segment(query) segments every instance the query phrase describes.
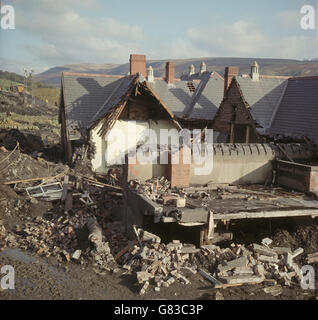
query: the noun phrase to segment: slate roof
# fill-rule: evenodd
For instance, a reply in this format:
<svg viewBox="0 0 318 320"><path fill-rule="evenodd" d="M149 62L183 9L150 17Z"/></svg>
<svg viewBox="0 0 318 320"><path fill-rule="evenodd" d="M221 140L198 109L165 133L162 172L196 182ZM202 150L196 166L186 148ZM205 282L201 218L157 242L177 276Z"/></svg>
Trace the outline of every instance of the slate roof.
<svg viewBox="0 0 318 320"><path fill-rule="evenodd" d="M281 135L296 138L300 138L305 136L315 141L318 141L318 77L307 77L302 78L292 78L288 80L288 85L273 122L270 131L270 135Z"/></svg>
<svg viewBox="0 0 318 320"><path fill-rule="evenodd" d="M63 88L64 102L66 113L67 124L73 128L77 127L81 130L86 129L97 115L102 116L110 107L112 103L116 103L118 99L118 95L123 95L132 80L130 77L125 77L97 75L79 74L65 73L63 76ZM105 108L101 109L104 105Z"/></svg>
<svg viewBox="0 0 318 320"><path fill-rule="evenodd" d="M288 81L287 79L278 77L260 77L259 81L252 80L251 76L238 76L234 79L236 79L239 85L245 100L250 107L250 111L253 118L262 128L257 129L262 135L270 127L273 116L279 105L285 91Z"/></svg>
<svg viewBox="0 0 318 320"><path fill-rule="evenodd" d="M180 118L185 117L192 120L196 119L213 120L216 113L223 98L224 88L224 79L216 73L206 72L204 76L199 80L190 81L196 90L192 93L188 85L189 81L175 80L174 85L168 85L165 80L156 80L152 83L149 84L175 116Z"/></svg>
<svg viewBox="0 0 318 320"><path fill-rule="evenodd" d="M77 128L83 132L93 124L93 122L103 117L111 108L117 104L129 88L134 78L127 76L111 76L91 74L63 73L62 78L65 110L66 110L67 125L73 128ZM189 81L183 81L176 79L173 85L167 83L166 80L156 78L152 83L146 82L156 93L174 115L180 118L186 115L188 119L201 119L212 120L223 98L224 82L223 78L216 73L205 72L199 80L190 81L195 90L193 93L189 87ZM141 76L140 81L145 81Z"/></svg>

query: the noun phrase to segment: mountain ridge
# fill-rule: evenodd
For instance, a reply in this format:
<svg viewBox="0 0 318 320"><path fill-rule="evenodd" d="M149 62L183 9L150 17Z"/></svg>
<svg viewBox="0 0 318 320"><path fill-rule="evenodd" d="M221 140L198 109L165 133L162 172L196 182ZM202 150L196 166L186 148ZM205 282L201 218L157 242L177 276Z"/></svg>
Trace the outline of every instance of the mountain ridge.
<svg viewBox="0 0 318 320"><path fill-rule="evenodd" d="M219 57L214 58L208 57L203 58L160 60L147 60L147 68L150 64L153 67L155 76L160 77L165 76L165 63L168 61L175 61L175 75L177 78L187 73L190 64L194 64L196 71L198 71L202 61L205 62L209 71L215 71L220 73L223 77L225 66L238 66L240 74L249 73L251 64L256 60L260 66L260 72L265 75L282 76L311 76L318 75L318 60L307 60L305 61L289 59L277 59L255 58L235 58L227 57L223 58ZM82 73L122 75L128 74L129 70L129 63L123 64L104 64L80 63L78 64L71 64L54 67L40 74L35 75L35 79L40 82L56 87L60 86L61 76L62 72L73 72Z"/></svg>

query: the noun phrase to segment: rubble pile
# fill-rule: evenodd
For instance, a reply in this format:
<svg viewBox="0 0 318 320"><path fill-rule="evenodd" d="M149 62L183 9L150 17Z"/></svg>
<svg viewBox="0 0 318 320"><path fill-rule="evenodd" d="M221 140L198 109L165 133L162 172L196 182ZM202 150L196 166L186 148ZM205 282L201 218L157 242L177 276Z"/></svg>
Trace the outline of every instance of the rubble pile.
<svg viewBox="0 0 318 320"><path fill-rule="evenodd" d="M19 180L54 176L70 171L69 167L60 163L59 164L53 163L48 162L40 158L36 159L32 158L32 157L22 153L18 149L13 152L7 153L0 153L0 162L1 182L15 181Z"/></svg>
<svg viewBox="0 0 318 320"><path fill-rule="evenodd" d="M166 245L161 242L160 238L145 232L145 236L146 240L141 241L141 240L129 248L128 252L124 254L119 258L123 269L127 270L128 272L136 274L138 282L141 286L140 294L143 295L151 283L155 286L154 291L159 292L162 287L166 288L178 281L184 284L189 284L188 274L197 274L197 267L191 261L190 256L201 250L195 248L195 246L190 244L183 244L176 240Z"/></svg>
<svg viewBox="0 0 318 320"><path fill-rule="evenodd" d="M80 211L72 215L66 214L56 219L48 220L41 217L37 217L33 219L27 218L27 222L21 225L14 226L13 232L9 232L5 238L6 245L10 247L17 247L21 249L32 251L39 255L47 257L54 256L60 261L68 261L75 260L84 265L84 257L88 258L92 257L96 266L101 270L106 270L110 271L116 267L114 259L110 252L109 246L103 237L97 239L90 237L89 239L94 246L92 250L88 247L83 253L81 249L81 241L78 234L87 228L88 231L93 220L97 225L96 218L86 212Z"/></svg>
<svg viewBox="0 0 318 320"><path fill-rule="evenodd" d="M129 183L129 187L133 190L134 190L140 194L142 194L149 198L151 200L157 202L161 200L162 200L162 196L168 192L171 186L170 181L163 177L159 178L155 178L148 180L145 182L141 182L138 180L131 180Z"/></svg>
<svg viewBox="0 0 318 320"><path fill-rule="evenodd" d="M138 180L131 180L129 183L129 187L133 190L140 194L157 203L163 205L179 207L194 207L191 199L198 200L201 207L205 207L210 199L211 201L211 194L204 190L197 190L189 188L189 190L180 188L171 189L171 182L164 177L159 178L155 178L142 182ZM198 208L198 205L194 206ZM222 190L219 191L223 192Z"/></svg>
<svg viewBox="0 0 318 320"><path fill-rule="evenodd" d="M143 238L139 236L141 229L138 230L136 241L119 254L118 261L122 268L135 275L140 286L140 294L143 295L152 284L156 292L160 292L161 288L166 288L177 282L190 285L191 276L198 273L207 280L213 283L215 288L224 288L248 284L258 284L263 283L265 286L264 291L273 295L281 295L283 286L291 286L298 283L302 278L302 272L294 260L305 251L301 248L293 251L289 248L279 247L269 247L273 243L269 238L264 239L262 245L254 244L247 247L243 245L233 244L228 248L222 249L215 245L204 245L199 249L191 244L183 244L176 240L166 245L161 242L160 238L144 231L145 235ZM202 266L202 256L209 260L209 265ZM212 271L210 274L207 270Z"/></svg>
<svg viewBox="0 0 318 320"><path fill-rule="evenodd" d="M300 282L302 275L300 268L293 260L305 251L301 247L293 252L290 248L278 247L269 247L272 242L270 239L263 239L263 245L253 244L246 248L244 245L238 245L232 244L230 248L222 249L214 245L202 246L203 254L210 257L215 262L211 269L214 269L214 275L215 279L214 284L221 287L234 285L263 283L273 286L281 285L286 286L291 286L295 281Z"/></svg>
<svg viewBox="0 0 318 320"><path fill-rule="evenodd" d="M73 248L77 248L78 244L76 235L76 231L84 226L87 215L75 215L71 217L67 215L51 221L38 217L32 219L28 217L25 224L15 226L13 230L14 233L10 233L6 238L8 246L13 247L18 247L25 250L30 250L47 257L52 256L56 256L60 258L64 257L68 261L70 261L70 257L72 253Z"/></svg>
<svg viewBox="0 0 318 320"><path fill-rule="evenodd" d="M38 180L37 186L30 188L24 188L20 187L20 191L28 194L22 204L25 208L24 202L40 206L46 198L46 202L51 201L50 208L43 217L38 216L34 218L24 215L5 236L5 244L9 247L18 247L22 249L32 251L42 256L48 257L52 256L56 257L61 261L68 261L75 260L82 264L89 260L93 260L95 271L100 272L115 270L117 266L108 243L102 231L107 223L112 205L118 200L113 200L112 195L108 195L103 186L97 181L90 179L90 181L80 175L76 176L68 176L63 172L55 177L59 182L55 183L41 184ZM35 188L43 192L37 191L33 194L30 190ZM50 192L49 197L43 191L45 189ZM25 158L29 160L30 157L22 155L21 159ZM59 186L57 190L54 189L57 183ZM13 194L14 190L6 186L5 187L10 189ZM47 188L53 187L52 191ZM60 166L56 166L57 171Z"/></svg>

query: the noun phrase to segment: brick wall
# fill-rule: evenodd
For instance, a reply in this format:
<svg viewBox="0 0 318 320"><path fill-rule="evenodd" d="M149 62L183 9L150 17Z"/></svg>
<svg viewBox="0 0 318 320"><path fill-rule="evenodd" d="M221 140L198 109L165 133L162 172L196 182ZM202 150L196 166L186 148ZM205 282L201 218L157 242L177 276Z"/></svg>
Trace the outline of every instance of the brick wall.
<svg viewBox="0 0 318 320"><path fill-rule="evenodd" d="M242 125L253 125L253 122L245 105L243 101L240 90L236 81L233 81L228 91L227 95L221 104L219 109L215 117L213 125L213 129L216 131L229 134L230 132L230 123L233 122L235 115L235 123ZM234 114L234 107L236 107L236 114Z"/></svg>
<svg viewBox="0 0 318 320"><path fill-rule="evenodd" d="M172 156L169 157L168 174L168 178L171 182L171 186L172 188L177 187L189 187L190 185L190 164L184 164L183 161L183 151L184 150L180 149L179 154L179 164L172 164L171 157Z"/></svg>

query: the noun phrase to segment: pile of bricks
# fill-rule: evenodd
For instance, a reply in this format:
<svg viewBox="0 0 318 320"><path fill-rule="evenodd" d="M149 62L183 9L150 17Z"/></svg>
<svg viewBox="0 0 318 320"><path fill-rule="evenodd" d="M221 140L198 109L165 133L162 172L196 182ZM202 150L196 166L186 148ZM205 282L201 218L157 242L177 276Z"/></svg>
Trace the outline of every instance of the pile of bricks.
<svg viewBox="0 0 318 320"><path fill-rule="evenodd" d="M290 286L295 282L299 283L302 278L302 272L294 260L298 256L303 253L304 249L300 248L294 251L289 248L277 247L270 247L271 239L264 239L263 245L253 244L248 246L232 244L230 247L223 249L215 245L204 245L199 249L190 244L183 244L176 240L166 245L161 243L158 237L154 238L148 237L147 241L138 239L138 244L133 245L120 259L122 267L130 273L136 274L137 280L140 285L140 294L143 295L152 284L156 292L160 292L161 288L166 288L177 282L185 284L189 284L191 275L199 272L203 277L213 283L215 288L225 288L239 285L250 284L258 284L263 283L265 286L264 291L273 295L279 295L282 291L282 286ZM214 261L213 266L209 266L209 270L216 270L213 274L201 269L197 254L207 256L209 256L209 261Z"/></svg>
<svg viewBox="0 0 318 320"><path fill-rule="evenodd" d="M235 285L263 283L272 286L282 285L287 286L291 286L294 281L300 281L302 278L302 273L294 259L305 251L301 247L293 252L290 248L276 247L270 247L271 239L263 239L263 245L253 244L246 248L244 245L238 245L232 244L230 248L222 249L216 246L203 246L204 254L214 256L216 263L216 269L214 275L210 279L216 286L223 287ZM203 271L202 275L209 279L208 274ZM211 280L212 278L216 281Z"/></svg>
<svg viewBox="0 0 318 320"><path fill-rule="evenodd" d="M54 256L60 261L78 261L84 265L84 256L93 258L97 267L101 270L113 270L117 266L111 253L108 243L101 239L90 239L94 245L93 249L83 254L81 249L79 249L79 240L77 236L78 231L82 231L87 227L89 222L97 219L89 213L80 211L74 214L66 214L55 219L49 220L39 217L32 219L28 217L26 223L14 227L13 231L7 234L5 240L8 247L18 247L25 250L31 250L39 255L47 257Z"/></svg>
<svg viewBox="0 0 318 320"><path fill-rule="evenodd" d="M155 178L148 180L145 182L141 182L137 180L131 180L129 183L129 187L137 192L146 196L151 200L156 202L161 199L162 199L162 195L166 194L170 188L171 186L170 181L163 177L159 178Z"/></svg>
<svg viewBox="0 0 318 320"><path fill-rule="evenodd" d="M155 292L160 292L161 288L167 288L177 281L186 284L191 283L185 274L197 274L197 267L191 262L191 256L200 251L200 249L196 249L194 245L188 244L183 244L176 240L166 245L160 242L160 238L156 237L153 238L149 237L147 241L142 241L134 246L124 255L120 258L123 269L124 267L128 272L136 274L138 282L141 286L140 293L142 296L146 291L151 283L152 285L153 283Z"/></svg>

